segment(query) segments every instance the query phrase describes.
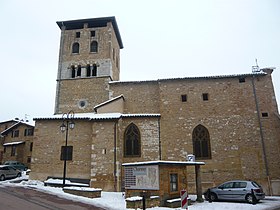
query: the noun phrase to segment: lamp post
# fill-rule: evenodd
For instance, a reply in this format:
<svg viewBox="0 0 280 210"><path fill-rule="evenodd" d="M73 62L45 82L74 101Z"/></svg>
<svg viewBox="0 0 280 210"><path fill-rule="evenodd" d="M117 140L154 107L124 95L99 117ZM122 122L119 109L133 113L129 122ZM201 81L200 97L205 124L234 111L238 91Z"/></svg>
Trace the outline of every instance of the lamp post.
<svg viewBox="0 0 280 210"><path fill-rule="evenodd" d="M60 129L62 133L66 131L65 136L65 147L61 150L62 154L61 155L61 159L64 160L63 177L63 187L65 186L66 170L67 162L65 161L69 160L68 154L69 152L67 142L68 144L68 133L69 127L71 130L74 129L75 125L74 120L73 122L74 117L74 113L72 110L67 113L63 113L62 118L62 123L60 127Z"/></svg>

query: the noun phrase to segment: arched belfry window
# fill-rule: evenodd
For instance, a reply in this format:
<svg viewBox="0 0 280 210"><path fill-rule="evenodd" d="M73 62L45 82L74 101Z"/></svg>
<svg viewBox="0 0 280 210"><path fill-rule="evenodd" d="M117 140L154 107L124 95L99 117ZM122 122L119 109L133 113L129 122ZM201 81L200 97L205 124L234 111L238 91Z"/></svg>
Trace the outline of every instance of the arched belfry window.
<svg viewBox="0 0 280 210"><path fill-rule="evenodd" d="M97 76L97 65L95 63L92 67L92 76Z"/></svg>
<svg viewBox="0 0 280 210"><path fill-rule="evenodd" d="M211 153L210 140L210 136L208 130L203 125L199 125L194 128L192 136L193 142L193 151L196 158L201 159L211 159Z"/></svg>
<svg viewBox="0 0 280 210"><path fill-rule="evenodd" d="M75 78L76 74L76 71L74 66L71 66L71 77L74 78Z"/></svg>
<svg viewBox="0 0 280 210"><path fill-rule="evenodd" d="M138 128L135 124L131 123L126 129L125 131L124 138L124 156L127 157L132 157L132 156L136 157L140 157L141 155L141 150L140 133Z"/></svg>
<svg viewBox="0 0 280 210"><path fill-rule="evenodd" d="M79 64L77 71L77 77L80 77L81 75L81 66Z"/></svg>
<svg viewBox="0 0 280 210"><path fill-rule="evenodd" d="M74 44L73 42L72 49L72 53L79 53L79 44L80 43L76 42Z"/></svg>
<svg viewBox="0 0 280 210"><path fill-rule="evenodd" d="M94 53L98 52L98 45L97 41L92 41L90 47L90 52L96 52Z"/></svg>

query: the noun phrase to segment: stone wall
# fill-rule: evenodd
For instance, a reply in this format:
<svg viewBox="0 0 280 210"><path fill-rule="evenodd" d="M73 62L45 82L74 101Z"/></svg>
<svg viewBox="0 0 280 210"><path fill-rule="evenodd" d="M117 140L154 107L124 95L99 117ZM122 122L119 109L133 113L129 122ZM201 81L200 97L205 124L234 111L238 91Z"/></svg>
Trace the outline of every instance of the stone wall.
<svg viewBox="0 0 280 210"><path fill-rule="evenodd" d="M58 101L59 101L58 109L58 113L66 113L70 110L72 110L76 113L84 113L93 112L95 106L109 99L109 88L108 83L111 79L108 77L98 77L94 78L72 79L66 80L62 80L60 84L60 92ZM80 103L83 101L85 103L84 106Z"/></svg>
<svg viewBox="0 0 280 210"><path fill-rule="evenodd" d="M161 102L159 97L158 85L156 81L151 81L147 82L111 82L110 85L110 96L112 97L116 97L122 94L124 95L125 104L124 105L124 113L159 113L160 111L160 102Z"/></svg>
<svg viewBox="0 0 280 210"><path fill-rule="evenodd" d="M125 100L125 111L128 113L161 113L160 125L161 157L162 160L185 160L186 156L193 153L192 134L195 127L200 124L207 128L210 134L211 154L211 159L199 159L206 162L206 166L202 170L202 178L205 189L231 179L248 179L255 180L261 183L268 193L268 179L273 179L277 180L280 178L279 169L280 162L279 151L280 145L279 120L279 116L270 74L255 75L254 82L259 109L260 121L259 120L253 88L253 79L251 75L234 76L209 78L198 78L170 79L146 82L119 82L110 84L110 90L113 95L116 96L122 93ZM204 101L202 97L203 92L208 94L208 100ZM189 181L191 187L194 174L190 173ZM182 103L181 96L187 95L187 101ZM263 136L263 141L260 134L260 123L261 121ZM269 176L267 177L266 167L267 167ZM264 149L266 152L266 158L264 155ZM266 166L265 159L268 161Z"/></svg>
<svg viewBox="0 0 280 210"><path fill-rule="evenodd" d="M57 177L63 177L63 165L64 161L60 160L61 150L61 146L65 146L65 132L61 134L60 127L63 121L57 120L36 120L36 126L34 138L32 159L31 168L30 179L40 180L42 181L46 180L48 176ZM76 120L75 123L75 128L72 130L69 129L68 142L68 146L73 146L73 157L72 161L67 161L67 168L66 177L72 178L76 178L89 179L90 177L91 160L92 136L91 124L86 121Z"/></svg>
<svg viewBox="0 0 280 210"><path fill-rule="evenodd" d="M76 112L92 112L94 106L109 99L108 88L108 81L113 80L119 80L120 68L120 47L116 37L115 31L111 22L108 22L106 26L100 27L89 28L90 26L86 22L83 28L72 29L70 30L66 29L61 31L60 49L58 70L57 79L55 113L69 112L67 111L72 110ZM87 65L91 66L96 65L97 67L97 76L87 76ZM72 77L72 65L76 68L81 67L81 76ZM90 45L92 41L97 41L98 45L98 49L97 52L90 52ZM73 43L79 43L79 53L72 53L72 49ZM91 36L91 31L95 31L95 36ZM76 37L76 33L80 33L80 37Z"/></svg>
<svg viewBox="0 0 280 210"><path fill-rule="evenodd" d="M92 123L93 138L92 139L92 152L91 157L92 161L91 165L91 186L101 188L106 191L121 190L123 179L123 174L121 164L125 162L131 162L150 160L158 160L159 156L158 127L158 118L140 118L142 119L131 117L133 118L123 118L115 122L109 121L99 121ZM132 122L139 128L141 135L141 157L136 157L124 158L124 135L126 127Z"/></svg>

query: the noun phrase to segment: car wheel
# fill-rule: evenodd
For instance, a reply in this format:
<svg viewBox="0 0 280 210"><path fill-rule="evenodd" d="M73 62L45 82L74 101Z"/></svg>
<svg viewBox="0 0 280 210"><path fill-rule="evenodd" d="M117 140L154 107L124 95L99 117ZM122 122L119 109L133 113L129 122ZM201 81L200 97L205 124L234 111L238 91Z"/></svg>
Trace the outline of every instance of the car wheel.
<svg viewBox="0 0 280 210"><path fill-rule="evenodd" d="M253 202L253 198L252 194L247 194L249 195L246 195L245 199L248 203L252 204Z"/></svg>
<svg viewBox="0 0 280 210"><path fill-rule="evenodd" d="M217 201L217 199L218 199L216 194L212 192L210 194L210 199L213 201Z"/></svg>
<svg viewBox="0 0 280 210"><path fill-rule="evenodd" d="M5 176L3 175L0 176L0 181L4 181L5 180Z"/></svg>
<svg viewBox="0 0 280 210"><path fill-rule="evenodd" d="M17 177L21 177L22 175L23 174L19 173L18 172Z"/></svg>

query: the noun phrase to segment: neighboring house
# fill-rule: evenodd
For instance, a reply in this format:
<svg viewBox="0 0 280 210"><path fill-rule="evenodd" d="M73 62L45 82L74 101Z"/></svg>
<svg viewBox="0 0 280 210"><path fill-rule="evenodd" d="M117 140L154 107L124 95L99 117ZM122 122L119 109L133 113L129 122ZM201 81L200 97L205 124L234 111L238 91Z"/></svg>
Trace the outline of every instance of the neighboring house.
<svg viewBox="0 0 280 210"><path fill-rule="evenodd" d="M262 184L266 192L276 195L280 195L280 119L271 76L274 68L258 69L252 73L236 75L176 78L147 81L119 81L120 50L123 46L115 17L88 19L57 22L61 30L61 38L55 108L55 115L35 118L34 149L32 155L32 171L29 178L44 180L49 176L62 177L63 171L63 164L61 152L66 140L66 134L60 131L66 113L72 110L75 114L70 116L75 125L74 129L68 129L69 160L67 162L67 177L89 180L91 187L99 187L105 190L123 191L124 183L124 173L122 163L157 160L185 161L188 154L195 154L197 160L205 162L205 166L201 167L202 187L206 189L230 179L249 179L254 180ZM189 170L186 178L189 192L195 192L194 171ZM181 68L191 71L187 66Z"/></svg>
<svg viewBox="0 0 280 210"><path fill-rule="evenodd" d="M0 152L1 156L0 157L0 161L2 164L6 161L11 160L18 161L23 163L30 168L31 157L32 153L33 144L34 126L26 122L18 120L12 120L8 121L0 122L0 126L1 144Z"/></svg>

